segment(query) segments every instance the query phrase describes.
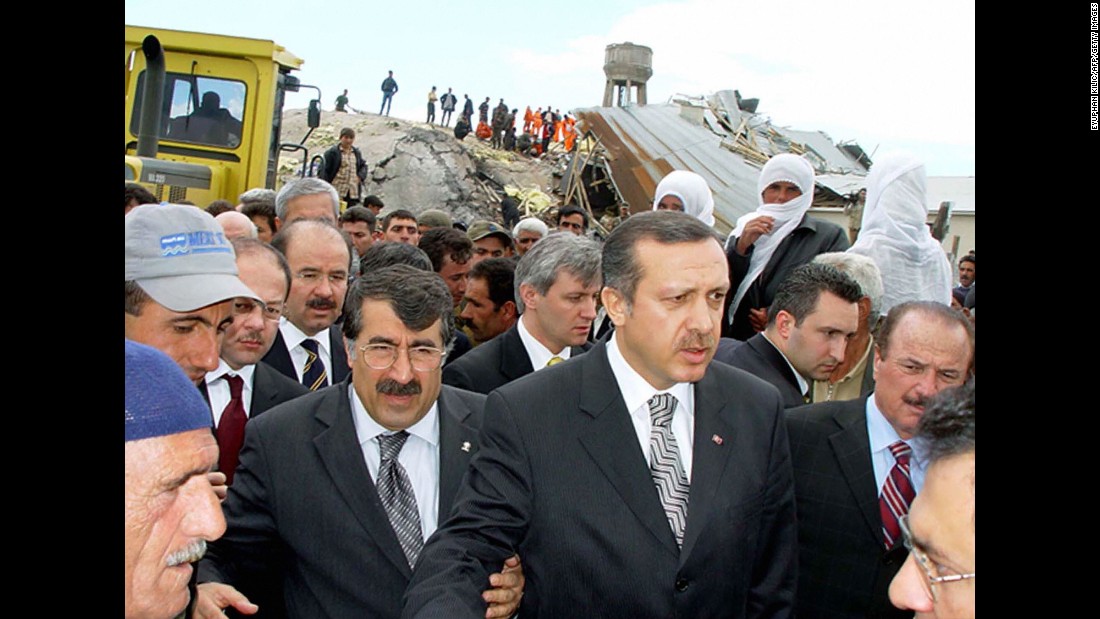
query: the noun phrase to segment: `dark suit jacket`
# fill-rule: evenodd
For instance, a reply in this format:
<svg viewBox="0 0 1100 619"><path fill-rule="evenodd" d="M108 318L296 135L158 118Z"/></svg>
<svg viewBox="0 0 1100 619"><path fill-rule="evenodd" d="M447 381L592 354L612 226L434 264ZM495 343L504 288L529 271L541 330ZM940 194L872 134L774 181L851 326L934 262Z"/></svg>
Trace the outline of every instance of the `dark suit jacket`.
<svg viewBox="0 0 1100 619"><path fill-rule="evenodd" d="M799 575L796 606L799 619L814 618L891 618L912 617L913 613L893 608L888 599L888 585L908 556L900 541L890 552L884 549L877 486L872 465L865 411L867 396L856 400L820 403L788 410L786 416L794 471L798 513Z"/></svg>
<svg viewBox="0 0 1100 619"><path fill-rule="evenodd" d="M239 468L223 507L228 525L225 535L211 545L199 568L199 582L282 582L287 617L369 617L396 618L400 612L401 596L412 574L373 484L356 435L346 381L288 402L249 422ZM439 395L440 445L439 520L446 516L471 454L476 453L483 396L443 386Z"/></svg>
<svg viewBox="0 0 1100 619"><path fill-rule="evenodd" d="M480 595L489 574L516 549L522 559L527 583L519 615L528 619L570 617L787 617L793 601L796 572L796 538L793 485L781 402L774 388L742 371L714 363L695 386L694 459L684 545L678 549L602 343L598 344L579 358L529 375L492 392L486 403L481 452L473 458L451 516L426 545L407 593L403 617L484 617L485 607Z"/></svg>
<svg viewBox="0 0 1100 619"><path fill-rule="evenodd" d="M487 394L499 387L534 371L518 330L518 324L501 334L481 344L453 362L446 365L443 370L443 383L478 393ZM571 359L587 351L592 345L586 342L583 346L571 346Z"/></svg>
<svg viewBox="0 0 1100 619"><path fill-rule="evenodd" d="M726 307L721 335L747 341L755 332L748 321L749 308L769 307L780 284L794 268L810 262L817 254L847 250L850 246L847 232L838 225L805 215L797 227L779 245L758 277L749 287L738 308ZM735 292L749 270L753 248L744 256L739 255L735 248L736 238L733 238L727 251L727 259L730 270L731 291L725 303L730 304ZM732 327L728 322L729 312L735 312Z"/></svg>
<svg viewBox="0 0 1100 619"><path fill-rule="evenodd" d="M748 339L742 346L725 352L720 348L714 359L748 372L774 385L779 390L786 408L806 405L806 401L799 387L797 379L781 353L769 342L764 337L761 332Z"/></svg>
<svg viewBox="0 0 1100 619"><path fill-rule="evenodd" d="M342 335L339 328L334 325L328 329L330 344L332 367L325 368L329 378L329 384L332 385L344 381L350 371ZM269 365L292 380L298 381L298 375L293 364L285 341L280 330L277 334L274 344L261 361Z"/></svg>

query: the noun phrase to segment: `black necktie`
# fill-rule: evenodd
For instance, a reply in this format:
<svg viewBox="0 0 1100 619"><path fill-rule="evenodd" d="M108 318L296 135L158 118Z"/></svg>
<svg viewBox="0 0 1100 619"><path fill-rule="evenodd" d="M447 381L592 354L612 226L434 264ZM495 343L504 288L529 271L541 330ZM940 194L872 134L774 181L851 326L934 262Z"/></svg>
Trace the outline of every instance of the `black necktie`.
<svg viewBox="0 0 1100 619"><path fill-rule="evenodd" d="M302 383L313 392L322 387L327 386L328 382L326 370L323 362L320 358L318 352L318 344L315 340L306 338L301 344L302 348L306 350L307 354L307 359L304 366Z"/></svg>

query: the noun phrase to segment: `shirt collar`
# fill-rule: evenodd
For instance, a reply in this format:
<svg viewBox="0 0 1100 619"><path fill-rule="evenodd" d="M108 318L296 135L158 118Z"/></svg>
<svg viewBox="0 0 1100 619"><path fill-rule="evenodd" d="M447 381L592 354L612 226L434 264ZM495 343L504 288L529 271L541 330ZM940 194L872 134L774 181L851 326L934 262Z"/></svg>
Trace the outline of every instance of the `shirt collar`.
<svg viewBox="0 0 1100 619"><path fill-rule="evenodd" d="M246 391L251 389L253 375L255 371L255 364L251 364L244 366L239 370L233 370L224 359L219 359L219 365L215 370L206 374L205 380L208 385L227 374L241 376Z"/></svg>
<svg viewBox="0 0 1100 619"><path fill-rule="evenodd" d="M648 402L653 396L659 393L668 393L674 396L681 405L677 410L687 410L686 403L691 402L692 390L692 384L684 382L678 383L667 389L661 390L651 385L648 381L632 368L623 356L617 344L618 331L614 331L606 346L608 360L628 411L634 411Z"/></svg>
<svg viewBox="0 0 1100 619"><path fill-rule="evenodd" d="M314 339L325 352L330 354L330 339L327 335L327 329L321 331L316 335L311 338L299 329L284 316L280 318L280 331L282 334L288 350L292 350L299 345L306 339Z"/></svg>
<svg viewBox="0 0 1100 619"><path fill-rule="evenodd" d="M349 382L348 387L348 396L352 406L354 420L358 439L360 444L373 439L380 434L389 434L394 432L379 424L371 417L355 391L354 385ZM432 404L427 413L416 423L405 429L409 434L425 441L434 448L438 446L439 436L438 400Z"/></svg>
<svg viewBox="0 0 1100 619"><path fill-rule="evenodd" d="M552 357L557 356L564 360L568 360L571 355L571 346L566 346L556 355L534 337L525 327L525 318L526 314L523 314L517 322L517 329L523 344L532 363L532 367L536 371L545 367L547 363Z"/></svg>

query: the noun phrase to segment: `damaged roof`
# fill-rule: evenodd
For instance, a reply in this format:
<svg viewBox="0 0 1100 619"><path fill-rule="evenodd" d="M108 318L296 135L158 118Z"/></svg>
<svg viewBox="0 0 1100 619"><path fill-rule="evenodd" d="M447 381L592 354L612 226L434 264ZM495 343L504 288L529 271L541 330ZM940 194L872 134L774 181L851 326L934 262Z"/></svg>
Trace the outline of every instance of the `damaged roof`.
<svg viewBox="0 0 1100 619"><path fill-rule="evenodd" d="M867 169L853 156L837 146L823 133L816 131L798 131L775 127L764 117L739 110L731 91L721 91L707 101L701 98L676 103L621 107L595 107L575 110L580 129L597 137L606 153L605 161L618 192L634 213L650 209L653 195L660 179L673 170L690 170L704 177L715 196L715 229L724 234L729 233L740 216L756 209L758 202L756 186L760 168L772 155L789 152L806 155L819 174L826 173L836 179L828 184L819 183L819 189L829 189L828 193L840 194L839 187L862 186Z"/></svg>

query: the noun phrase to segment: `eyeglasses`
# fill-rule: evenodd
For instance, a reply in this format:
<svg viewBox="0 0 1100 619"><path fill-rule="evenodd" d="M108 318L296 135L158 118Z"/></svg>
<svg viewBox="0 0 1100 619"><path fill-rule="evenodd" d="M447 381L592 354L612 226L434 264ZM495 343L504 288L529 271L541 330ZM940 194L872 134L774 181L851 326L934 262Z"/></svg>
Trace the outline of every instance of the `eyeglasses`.
<svg viewBox="0 0 1100 619"><path fill-rule="evenodd" d="M373 369L382 370L390 368L396 362L399 348L389 344L372 344L359 347L368 366ZM441 367L445 351L434 347L418 346L407 349L410 363L413 369L420 372L426 372L433 371Z"/></svg>
<svg viewBox="0 0 1100 619"><path fill-rule="evenodd" d="M250 299L244 298L239 298L234 301L233 312L235 316L239 315L242 316L250 314L259 306L262 311L264 319L271 321L278 321L282 315L283 307L283 303L273 303L269 304L257 303Z"/></svg>
<svg viewBox="0 0 1100 619"><path fill-rule="evenodd" d="M295 278L310 286L315 286L320 284L322 280L326 275L318 271L304 271L296 274ZM348 280L348 273L334 272L327 274L327 280L331 286L338 286L346 284Z"/></svg>
<svg viewBox="0 0 1100 619"><path fill-rule="evenodd" d="M903 534L903 544L913 555L925 574L926 578L921 580L926 593L931 600L936 601L936 595L934 585L944 583L956 582L975 578L975 573L961 574L954 574L938 576L933 573L937 571L937 564L930 559L925 551L913 542L908 523L908 513L899 518L900 528Z"/></svg>

